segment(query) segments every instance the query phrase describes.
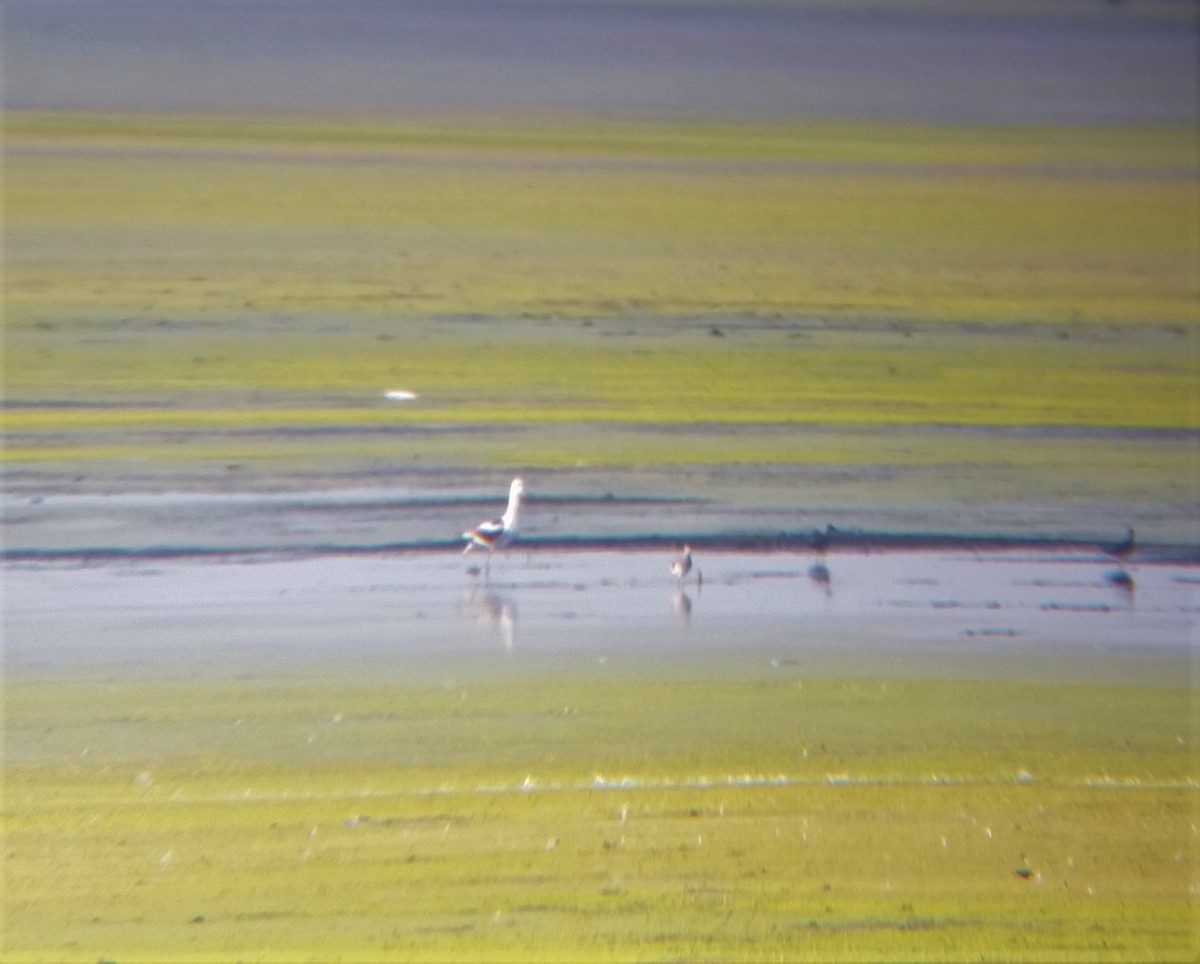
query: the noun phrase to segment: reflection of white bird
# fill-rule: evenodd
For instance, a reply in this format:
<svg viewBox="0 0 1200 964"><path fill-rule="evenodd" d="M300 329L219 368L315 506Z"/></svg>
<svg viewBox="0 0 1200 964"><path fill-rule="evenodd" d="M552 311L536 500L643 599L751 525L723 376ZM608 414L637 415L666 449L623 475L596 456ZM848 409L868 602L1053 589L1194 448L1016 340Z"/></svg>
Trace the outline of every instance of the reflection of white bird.
<svg viewBox="0 0 1200 964"><path fill-rule="evenodd" d="M692 598L681 588L676 590L671 599L671 608L677 619L686 626L690 624L693 606Z"/></svg>
<svg viewBox="0 0 1200 964"><path fill-rule="evenodd" d="M463 554L477 547L488 550L488 559L485 568L490 562L491 555L495 548L506 545L516 536L520 504L524 491L524 482L519 478L515 478L511 484L508 505L502 518L484 521L461 535L467 542Z"/></svg>
<svg viewBox="0 0 1200 964"><path fill-rule="evenodd" d="M506 651L510 652L514 649L517 617L516 603L509 598L490 591L479 593L473 590L467 596L466 607L469 615L480 623L497 626L500 630Z"/></svg>

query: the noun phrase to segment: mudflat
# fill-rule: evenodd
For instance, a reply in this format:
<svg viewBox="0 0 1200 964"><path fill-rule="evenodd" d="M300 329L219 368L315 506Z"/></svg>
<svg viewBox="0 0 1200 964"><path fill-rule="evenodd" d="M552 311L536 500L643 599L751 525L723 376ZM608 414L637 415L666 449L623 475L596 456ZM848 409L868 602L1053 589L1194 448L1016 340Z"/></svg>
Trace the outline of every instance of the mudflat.
<svg viewBox="0 0 1200 964"><path fill-rule="evenodd" d="M97 12L79 4L11 3L5 6L4 955L6 960L1182 960L1196 957L1195 617L1198 576L1194 14L1185 3L909 4L528 4L148 4L124 0ZM490 559L460 553L459 532L498 511L515 474L530 488L518 543ZM696 565L683 583L667 567L686 542Z"/></svg>

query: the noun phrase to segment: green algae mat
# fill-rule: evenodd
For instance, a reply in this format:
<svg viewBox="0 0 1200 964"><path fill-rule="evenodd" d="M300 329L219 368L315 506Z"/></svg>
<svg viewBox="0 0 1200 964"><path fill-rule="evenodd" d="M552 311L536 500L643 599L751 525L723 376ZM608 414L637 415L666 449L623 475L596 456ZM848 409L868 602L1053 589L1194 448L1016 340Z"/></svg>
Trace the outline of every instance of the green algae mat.
<svg viewBox="0 0 1200 964"><path fill-rule="evenodd" d="M1194 140L1186 127L990 128L814 123L700 125L521 119L425 126L202 118L107 117L11 113L6 124L11 306L28 319L58 310L179 313L320 310L381 316L432 314L553 317L703 315L802 316L920 321L1187 323L1193 321Z"/></svg>
<svg viewBox="0 0 1200 964"><path fill-rule="evenodd" d="M939 127L880 123L671 124L563 117L384 122L9 113L6 119L5 386L9 461L22 465L130 460L224 462L289 455L349 466L355 461L330 431L403 426L602 427L609 431L604 464L697 464L724 446L693 449L677 438L642 444L639 425L945 425L1193 429L1197 426L1195 138L1184 128ZM556 466L597 460L567 432L546 432L521 464ZM427 463L511 465L511 452L449 440L422 452ZM803 450L766 444L775 461L804 462ZM385 403L389 388L416 393L412 403ZM734 449L728 459L755 461L755 453Z"/></svg>
<svg viewBox="0 0 1200 964"><path fill-rule="evenodd" d="M416 664L406 669L212 677L97 671L54 679L24 678L7 683L5 960L827 960L1184 960L1194 956L1196 794L1187 687L1151 672L1130 683L803 675L796 667L765 674L731 664L698 669L690 665L565 667L477 672L461 665L455 682Z"/></svg>

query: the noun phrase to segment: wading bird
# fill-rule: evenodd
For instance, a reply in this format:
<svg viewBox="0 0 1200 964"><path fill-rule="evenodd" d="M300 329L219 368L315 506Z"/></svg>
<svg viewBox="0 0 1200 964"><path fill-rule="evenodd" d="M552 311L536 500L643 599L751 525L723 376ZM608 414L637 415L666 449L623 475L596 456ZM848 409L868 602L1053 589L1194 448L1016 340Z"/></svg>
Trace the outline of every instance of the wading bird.
<svg viewBox="0 0 1200 964"><path fill-rule="evenodd" d="M693 562L691 554L690 546L685 544L680 554L672 561L670 569L671 573L681 582L686 579L692 568Z"/></svg>
<svg viewBox="0 0 1200 964"><path fill-rule="evenodd" d="M490 565L491 554L496 548L506 545L514 539L517 533L519 508L524 491L524 483L519 477L512 481L506 510L502 517L482 522L461 535L467 542L464 550L464 554L475 548L487 549L488 553L485 569Z"/></svg>
<svg viewBox="0 0 1200 964"><path fill-rule="evenodd" d="M685 544L680 554L671 562L670 572L678 579L680 586L686 581L693 568L693 562L690 545ZM703 578L700 569L695 570L697 587L702 586Z"/></svg>
<svg viewBox="0 0 1200 964"><path fill-rule="evenodd" d="M1134 529L1130 527L1124 540L1118 543L1102 547L1105 553L1117 560L1120 568L1107 574L1105 578L1108 583L1132 594L1135 588L1135 583L1133 577L1125 568L1126 561L1132 557L1136 550L1136 542Z"/></svg>
<svg viewBox="0 0 1200 964"><path fill-rule="evenodd" d="M1132 556L1135 551L1136 547L1135 533L1133 528L1129 528L1125 539L1118 543L1104 547L1104 552L1119 560L1124 560Z"/></svg>

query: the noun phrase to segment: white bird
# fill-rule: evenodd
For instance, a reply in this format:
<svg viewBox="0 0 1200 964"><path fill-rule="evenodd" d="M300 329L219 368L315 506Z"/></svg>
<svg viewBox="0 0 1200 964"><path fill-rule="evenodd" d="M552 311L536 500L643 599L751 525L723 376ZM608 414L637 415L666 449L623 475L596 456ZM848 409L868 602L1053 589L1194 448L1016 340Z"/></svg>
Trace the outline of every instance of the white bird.
<svg viewBox="0 0 1200 964"><path fill-rule="evenodd" d="M515 538L518 526L518 515L524 490L524 481L517 477L511 484L507 507L503 517L482 522L461 534L467 543L464 549L464 554L475 548L487 549L488 553L485 569L489 565L492 552L498 547L506 545Z"/></svg>
<svg viewBox="0 0 1200 964"><path fill-rule="evenodd" d="M405 401L414 400L418 397L415 393L405 390L389 390L384 393L384 397L393 401Z"/></svg>

